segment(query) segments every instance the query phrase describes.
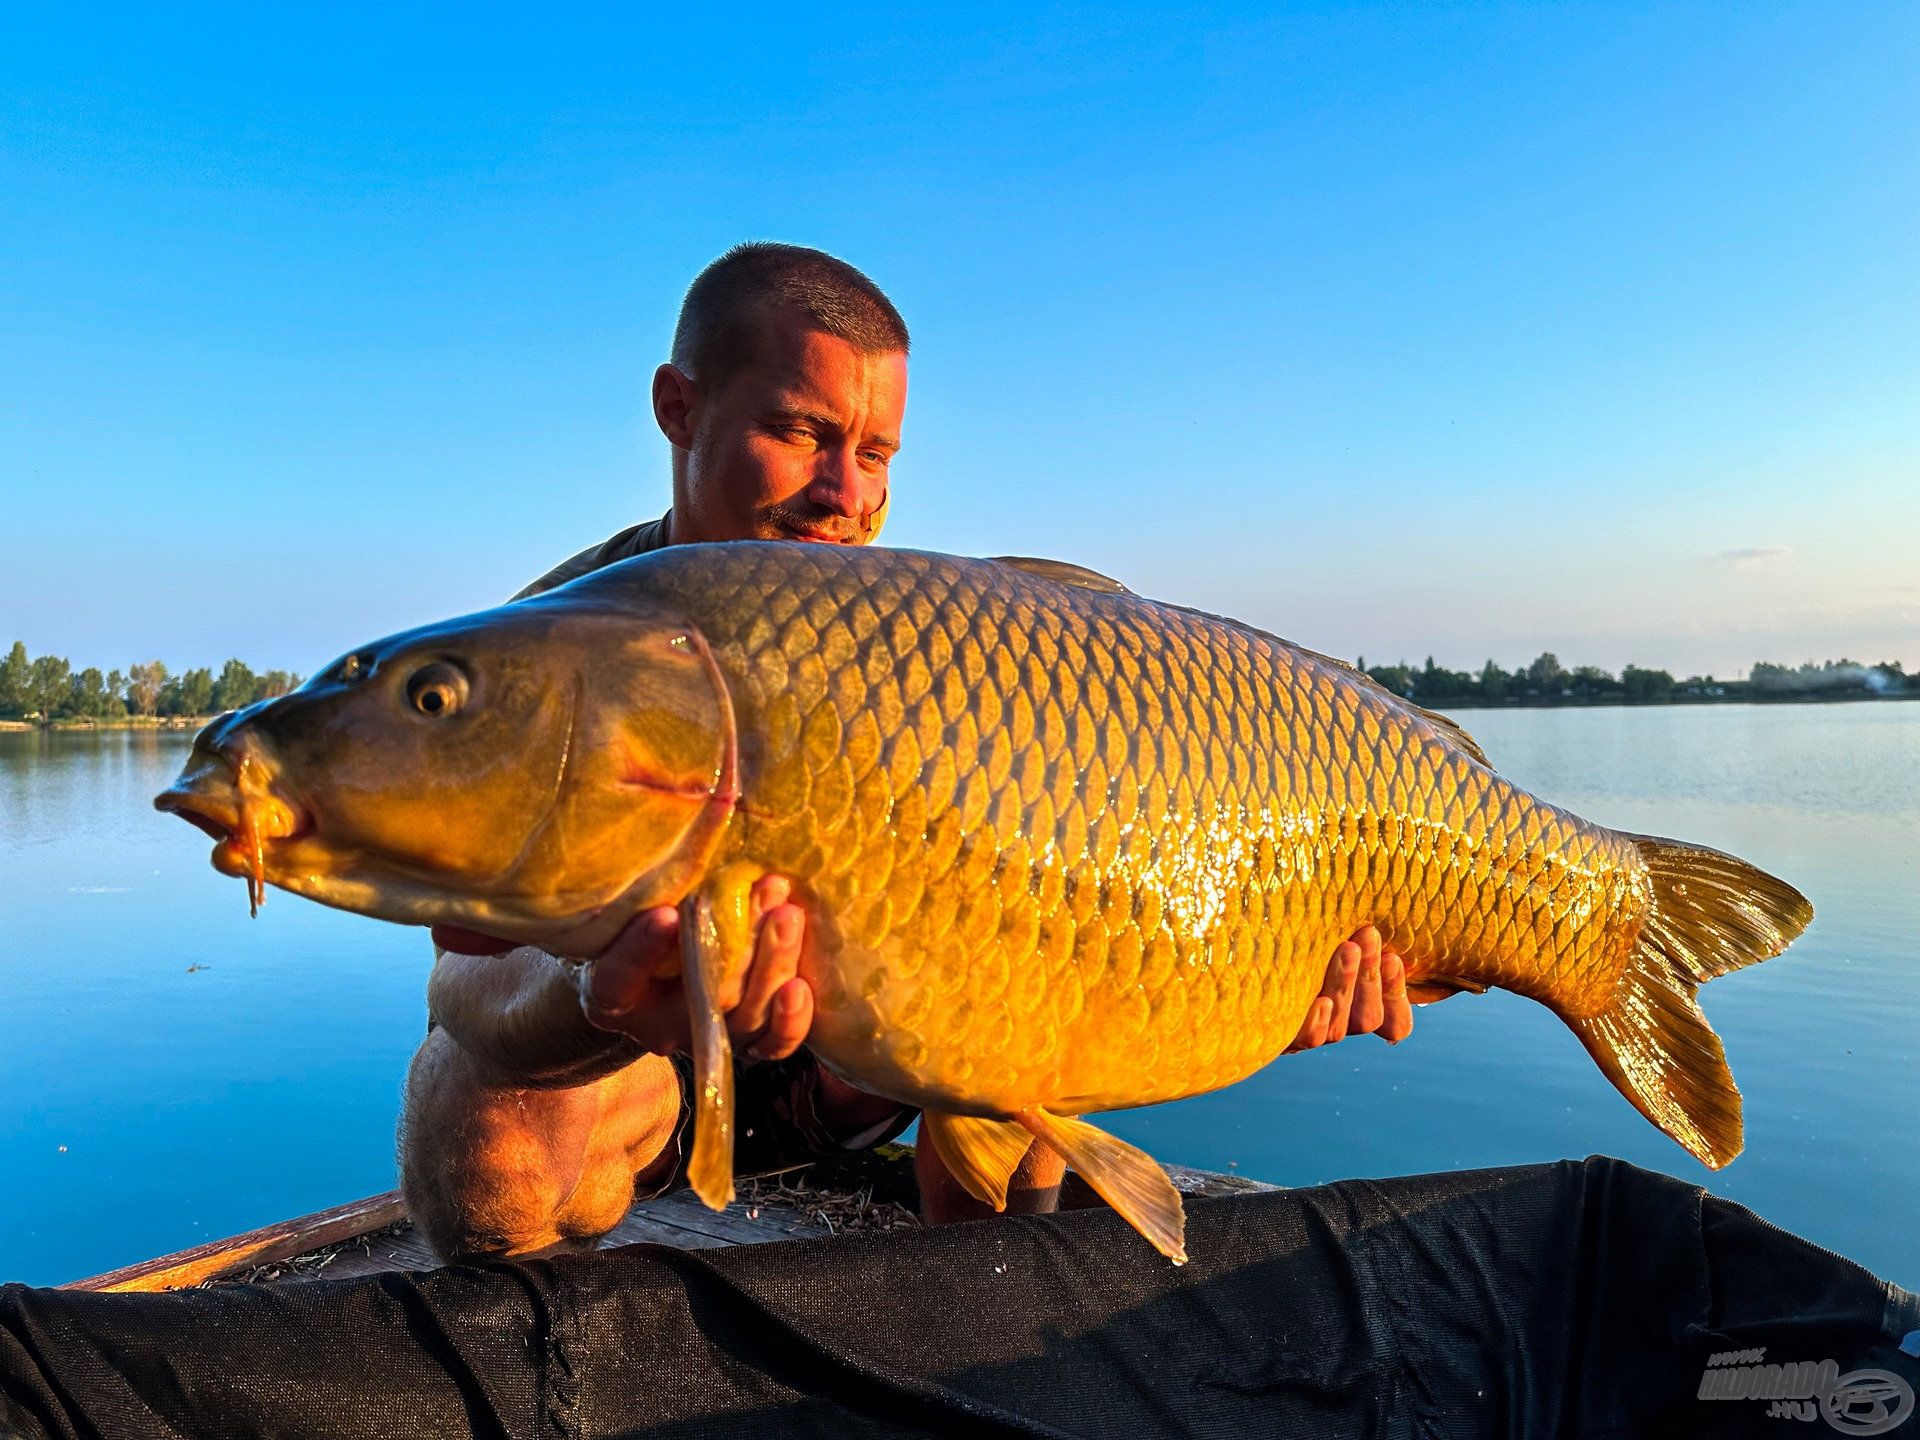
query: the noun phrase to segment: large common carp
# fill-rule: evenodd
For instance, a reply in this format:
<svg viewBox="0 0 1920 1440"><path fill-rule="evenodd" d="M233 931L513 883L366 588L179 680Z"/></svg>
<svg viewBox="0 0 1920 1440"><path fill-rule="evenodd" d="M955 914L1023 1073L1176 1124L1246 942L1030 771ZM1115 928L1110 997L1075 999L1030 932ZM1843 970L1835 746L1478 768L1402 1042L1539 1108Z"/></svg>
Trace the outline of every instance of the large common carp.
<svg viewBox="0 0 1920 1440"><path fill-rule="evenodd" d="M714 997L751 953L746 890L767 871L790 876L811 918L801 972L817 993L810 1047L855 1085L923 1107L923 1130L964 1185L993 1204L1034 1137L1055 1149L1164 1253L1183 1258L1180 1198L1154 1161L1078 1117L1221 1088L1265 1066L1295 1036L1337 943L1371 921L1426 990L1504 988L1551 1007L1641 1113L1710 1166L1724 1165L1741 1147L1740 1097L1694 994L1699 983L1780 952L1811 919L1801 894L1736 857L1594 825L1504 782L1461 728L1392 694L1349 666L1235 622L1148 600L1073 566L797 544L741 543L670 548L611 566L546 594L358 648L293 693L218 719L202 732L183 778L156 801L216 834L215 865L332 905L405 923L449 923L578 958L596 955L640 909L678 903L699 1081L692 1183L715 1206L731 1195L731 1057Z"/></svg>

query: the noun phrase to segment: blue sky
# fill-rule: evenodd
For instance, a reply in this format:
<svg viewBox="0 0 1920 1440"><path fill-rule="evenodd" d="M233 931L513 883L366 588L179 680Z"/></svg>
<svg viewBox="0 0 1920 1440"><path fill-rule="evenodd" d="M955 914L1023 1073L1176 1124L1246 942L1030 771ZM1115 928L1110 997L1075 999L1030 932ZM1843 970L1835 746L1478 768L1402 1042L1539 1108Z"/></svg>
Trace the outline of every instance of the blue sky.
<svg viewBox="0 0 1920 1440"><path fill-rule="evenodd" d="M888 543L971 553L1050 553L1112 572L1142 591L1235 614L1325 651L1468 665L1555 650L1564 661L1737 671L1757 658L1920 658L1920 10L1828 0L1810 4L957 8L938 16L784 7L663 16L654 8L12 6L0 22L0 637L107 667L142 657L311 668L363 638L498 599L566 554L666 505L666 458L644 400L687 279L741 238L810 242L853 259L893 294L915 332L912 390Z"/></svg>

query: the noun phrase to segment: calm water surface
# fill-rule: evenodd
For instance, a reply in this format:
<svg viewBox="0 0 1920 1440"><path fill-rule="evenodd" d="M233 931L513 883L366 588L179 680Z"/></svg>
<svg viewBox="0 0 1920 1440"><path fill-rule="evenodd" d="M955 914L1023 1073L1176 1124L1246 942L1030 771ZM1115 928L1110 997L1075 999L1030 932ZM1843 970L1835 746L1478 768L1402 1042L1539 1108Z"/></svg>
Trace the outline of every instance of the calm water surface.
<svg viewBox="0 0 1920 1440"><path fill-rule="evenodd" d="M1702 995L1747 1098L1747 1152L1724 1173L1710 1173L1645 1123L1601 1077L1570 1032L1542 1008L1511 996L1461 997L1418 1011L1415 1036L1393 1050L1368 1037L1283 1061L1227 1092L1113 1118L1113 1128L1167 1159L1294 1184L1609 1153L1700 1183L1907 1286L1920 1286L1920 1068L1920 704L1464 713L1498 768L1521 784L1603 823L1729 849L1795 881L1816 903L1815 925L1787 956L1712 983ZM272 892L259 920L248 922L242 886L207 867L205 840L148 804L179 767L185 736L115 733L92 736L0 735L0 1279L54 1283L391 1187L401 1076L423 1030L424 936Z"/></svg>

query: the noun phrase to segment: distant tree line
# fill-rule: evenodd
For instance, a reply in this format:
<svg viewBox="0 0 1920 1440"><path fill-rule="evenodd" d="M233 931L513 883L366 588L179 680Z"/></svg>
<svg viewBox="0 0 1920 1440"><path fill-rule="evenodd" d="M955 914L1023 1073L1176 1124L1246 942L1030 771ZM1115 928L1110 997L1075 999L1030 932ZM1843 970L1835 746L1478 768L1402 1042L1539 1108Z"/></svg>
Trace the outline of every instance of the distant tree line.
<svg viewBox="0 0 1920 1440"><path fill-rule="evenodd" d="M36 719L45 724L65 720L203 716L230 710L290 691L301 683L301 677L279 669L258 674L237 658L228 660L217 674L208 668L191 669L175 676L157 659L104 673L92 666L75 672L67 659L53 656L30 658L24 643L16 641L0 663L0 719Z"/></svg>
<svg viewBox="0 0 1920 1440"><path fill-rule="evenodd" d="M1567 670L1550 651L1514 671L1504 670L1490 658L1478 672L1449 670L1436 664L1431 655L1420 668L1406 664L1369 666L1362 656L1359 667L1392 692L1429 706L1573 705L1761 701L1920 696L1920 674L1909 676L1897 660L1868 665L1845 659L1803 664L1796 668L1765 662L1754 664L1745 680L1694 675L1678 681L1669 671L1627 665L1618 676L1593 665Z"/></svg>
<svg viewBox="0 0 1920 1440"><path fill-rule="evenodd" d="M1830 699L1881 696L1920 696L1920 674L1909 676L1897 660L1868 665L1845 659L1803 664L1796 668L1765 662L1754 664L1745 680L1693 676L1678 681L1669 671L1627 665L1618 676L1593 665L1567 670L1550 651L1510 672L1489 659L1478 672L1446 670L1429 656L1423 666L1357 664L1371 677L1395 693L1429 706L1466 706L1623 704ZM237 658L229 659L217 674L205 667L174 675L157 659L104 673L91 667L75 672L64 657L32 657L18 640L0 663L0 719L64 720L203 716L238 708L295 689L303 679L281 669L257 673Z"/></svg>

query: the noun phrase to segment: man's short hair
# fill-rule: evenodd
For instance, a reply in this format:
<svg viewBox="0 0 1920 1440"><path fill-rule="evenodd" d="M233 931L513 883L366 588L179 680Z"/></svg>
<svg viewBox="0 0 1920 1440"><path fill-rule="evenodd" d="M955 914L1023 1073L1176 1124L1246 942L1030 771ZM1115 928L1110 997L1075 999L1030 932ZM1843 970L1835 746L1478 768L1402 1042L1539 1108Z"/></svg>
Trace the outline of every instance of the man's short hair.
<svg viewBox="0 0 1920 1440"><path fill-rule="evenodd" d="M716 391L755 358L755 343L769 309L796 308L815 327L869 354L909 350L909 335L903 319L881 290L856 268L819 250L774 242L749 242L737 245L706 267L691 283L680 310L671 351L672 363L692 378Z"/></svg>

